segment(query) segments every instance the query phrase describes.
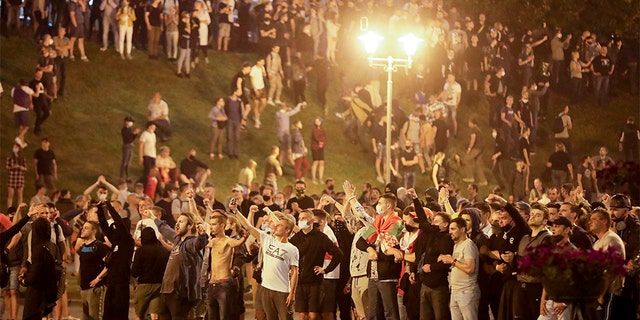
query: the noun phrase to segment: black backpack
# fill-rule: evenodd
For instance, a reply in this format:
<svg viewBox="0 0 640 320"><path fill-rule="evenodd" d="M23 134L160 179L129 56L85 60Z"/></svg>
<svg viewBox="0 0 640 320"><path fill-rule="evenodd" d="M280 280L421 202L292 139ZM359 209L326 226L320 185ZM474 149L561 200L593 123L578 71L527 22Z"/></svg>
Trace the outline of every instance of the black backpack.
<svg viewBox="0 0 640 320"><path fill-rule="evenodd" d="M554 133L558 134L564 131L565 127L562 117L562 114L559 115L554 118L554 119L552 128Z"/></svg>

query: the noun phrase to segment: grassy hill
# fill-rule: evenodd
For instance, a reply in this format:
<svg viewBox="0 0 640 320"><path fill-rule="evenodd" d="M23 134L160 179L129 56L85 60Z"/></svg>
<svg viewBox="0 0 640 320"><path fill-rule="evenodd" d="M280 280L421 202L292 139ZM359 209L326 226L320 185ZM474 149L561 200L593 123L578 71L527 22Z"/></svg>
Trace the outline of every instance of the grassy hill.
<svg viewBox="0 0 640 320"><path fill-rule="evenodd" d="M241 137L240 160L225 159L212 161L208 159L210 132L207 115L216 98L226 94L231 78L239 69L243 61L254 61L255 55L209 51L211 63L207 65L201 62L193 72L190 79L182 79L175 76L175 64L162 59L149 61L145 52L134 50L134 60L121 60L118 54L112 50L100 52L96 44L91 42L87 44L88 63L77 60L68 64L67 87L64 99L54 102L52 115L43 126L41 136L37 137L30 131L27 135L26 155L30 161L33 153L39 146L40 137L49 137L57 157L59 172L58 188L71 189L74 196L81 192L102 174L115 183L119 174L120 152L120 130L123 118L129 114L136 119L136 126L144 126L148 103L155 91L161 92L169 105L174 134L169 142L157 144L171 147L174 160L178 162L184 158L189 148L196 147L200 159L209 164L213 173L210 180L218 186L220 196L225 195L236 180L239 171L250 158L258 162L258 181L262 180L264 169L262 165L271 145L277 144L274 124L276 107L269 106L262 117L263 127L255 130L250 123L250 130ZM595 154L600 145L609 146L615 159L619 155L615 149L619 130L628 115L638 115L638 99L625 96L614 100L606 107L585 106L573 109L571 114L574 119L574 146L577 155L585 153ZM330 111L324 124L328 134L326 153L327 164L325 177L332 177L340 181L348 178L357 184L371 182L376 184L372 155L363 153L359 146L350 144L342 133L343 121L334 116L337 106L339 87L338 67L333 74L329 96ZM1 99L0 155L3 161L11 151L11 144L15 135L10 91L19 78L32 79L38 55L36 45L29 38L2 38L0 45L0 79L5 91ZM463 100L459 113L459 137L451 142L455 151L467 147L466 118L474 116L481 120L481 127L486 128L487 103L478 96L466 96ZM310 105L295 117L303 120L305 141L310 145L310 127L313 119L323 113L315 99L314 84L309 84L307 94ZM356 61L344 61L341 65L349 83L362 82L362 68L366 63L364 58ZM550 144L546 142L534 157L534 174L541 171L549 153ZM2 170L0 182L0 208L5 208L6 198L6 171ZM29 167L25 199L33 195L33 168ZM285 175L279 182L280 187L293 182L293 168L285 167ZM560 98L553 96L550 110L554 113L566 102ZM418 176L417 184L422 190L431 184L428 175ZM139 176L143 169L137 164L137 151L131 164L133 176ZM311 193L321 191L321 185L308 184ZM400 82L394 84L398 94L405 91ZM284 101L290 101L290 90L286 89ZM412 108L405 98L403 106L406 111ZM550 120L544 126L550 127Z"/></svg>

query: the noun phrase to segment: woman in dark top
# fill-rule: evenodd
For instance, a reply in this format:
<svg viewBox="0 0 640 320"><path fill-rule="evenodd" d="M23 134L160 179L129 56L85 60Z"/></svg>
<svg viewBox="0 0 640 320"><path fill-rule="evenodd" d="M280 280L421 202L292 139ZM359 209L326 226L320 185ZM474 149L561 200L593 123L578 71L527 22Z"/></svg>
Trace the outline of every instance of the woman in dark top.
<svg viewBox="0 0 640 320"><path fill-rule="evenodd" d="M50 281L55 281L54 272L54 267L55 261L60 259L60 254L57 245L50 241L51 237L51 226L49 222L46 218L39 218L32 223L32 250L31 263L24 277L23 282L27 289L24 305L23 320L39 320L51 312L55 306L55 301L51 302L46 296Z"/></svg>
<svg viewBox="0 0 640 320"><path fill-rule="evenodd" d="M555 143L555 151L549 158L547 163L547 167L551 169L551 175L553 186L560 187L564 183L568 181L573 180L573 167L570 156L566 151L564 144L560 143Z"/></svg>

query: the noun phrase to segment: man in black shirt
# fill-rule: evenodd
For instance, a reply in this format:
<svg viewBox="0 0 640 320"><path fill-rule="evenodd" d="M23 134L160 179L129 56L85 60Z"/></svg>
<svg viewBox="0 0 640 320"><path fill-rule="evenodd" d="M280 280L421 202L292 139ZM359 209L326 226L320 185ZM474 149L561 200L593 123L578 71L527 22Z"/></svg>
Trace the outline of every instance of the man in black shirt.
<svg viewBox="0 0 640 320"><path fill-rule="evenodd" d="M410 266L410 276L412 280L421 282L420 297L420 316L429 319L445 319L450 316L449 303L449 285L447 277L450 267L451 266L438 260L439 255L445 255L452 254L454 244L448 232L448 227L451 219L450 216L444 213L437 213L430 223L422 206L414 191L409 193L413 199L413 203L421 232L415 242L414 253L415 251L415 261Z"/></svg>
<svg viewBox="0 0 640 320"><path fill-rule="evenodd" d="M311 210L303 210L300 214L298 220L299 231L289 241L298 248L300 256L298 288L296 291L295 308L296 312L300 312L303 317L317 318L323 312L322 299L322 284L324 280L323 275L332 271L339 265L343 255L342 251L317 227ZM327 267L323 268L324 259L326 254L332 255L331 261Z"/></svg>
<svg viewBox="0 0 640 320"><path fill-rule="evenodd" d="M207 165L200 161L195 158L196 154L196 150L192 148L189 151L187 158L183 159L180 164L180 171L181 173L180 180L184 182L190 182L194 184L197 188L197 190L202 190L205 181L211 173L211 172Z"/></svg>
<svg viewBox="0 0 640 320"><path fill-rule="evenodd" d="M295 187L296 197L292 198L287 202L286 209L290 210L293 215L297 217L299 213L303 210L308 209L312 209L315 207L315 203L311 197L305 195L306 184L303 180L299 180L295 182Z"/></svg>
<svg viewBox="0 0 640 320"><path fill-rule="evenodd" d="M594 78L594 93L597 105L601 105L605 103L607 98L609 87L609 83L610 77L613 73L615 68L615 62L607 54L608 50L608 46L602 46L600 50L600 55L594 58L592 62L592 70Z"/></svg>
<svg viewBox="0 0 640 320"><path fill-rule="evenodd" d="M132 129L134 121L132 117L128 116L124 118L124 124L121 130L122 144L123 142L122 151L122 160L120 168L120 178L124 179L128 179L129 173L129 164L133 155L134 146L134 142L140 132L139 128Z"/></svg>
<svg viewBox="0 0 640 320"><path fill-rule="evenodd" d="M46 138L41 139L41 148L35 151L34 156L34 161L35 177L36 183L44 184L50 192L54 192L56 190L55 183L57 180L57 166L55 154L50 148L50 141Z"/></svg>
<svg viewBox="0 0 640 320"><path fill-rule="evenodd" d="M80 281L83 318L98 319L102 319L103 301L105 287L105 283L104 279L106 274L104 259L109 252L109 247L100 241L95 239L99 226L95 221L86 221L81 230L80 236L76 242L75 249L79 256L80 262Z"/></svg>

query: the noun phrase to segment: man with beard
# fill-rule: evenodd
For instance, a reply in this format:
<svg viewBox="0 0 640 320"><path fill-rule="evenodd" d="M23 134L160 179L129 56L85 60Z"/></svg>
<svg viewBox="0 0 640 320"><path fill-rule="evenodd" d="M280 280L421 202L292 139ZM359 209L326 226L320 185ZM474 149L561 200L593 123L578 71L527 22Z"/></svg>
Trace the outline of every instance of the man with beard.
<svg viewBox="0 0 640 320"><path fill-rule="evenodd" d="M128 318L130 292L129 290L130 270L130 266L134 250L134 240L129 232L130 226L125 224L118 211L114 208L110 202L104 201L98 202L98 218L100 226L106 237L112 245L112 250L108 258L105 263L110 275L107 280L107 288L104 300L104 310L103 319L124 319ZM113 220L113 224L108 223L107 215Z"/></svg>
<svg viewBox="0 0 640 320"><path fill-rule="evenodd" d="M519 319L526 319L533 320L538 318L540 311L540 300L542 293L542 289L541 279L533 277L527 274L518 273L517 277L518 281L518 285L516 289L515 299L516 313L513 315ZM531 229L531 233L523 236L519 243L517 256L504 254L509 257L507 262L512 263L515 258L515 262L526 254L527 250L550 242L551 238L551 234L546 228L549 215L548 209L543 205L535 203L532 207L529 219L527 222Z"/></svg>
<svg viewBox="0 0 640 320"><path fill-rule="evenodd" d="M83 226L80 235L75 245L75 249L79 256L80 262L80 281L83 318L88 319L102 319L103 302L105 289L103 280L106 274L106 268L103 273L104 263L104 259L109 252L109 247L100 241L95 239L99 226L95 221L86 221Z"/></svg>
<svg viewBox="0 0 640 320"><path fill-rule="evenodd" d="M180 214L175 225L176 235L175 244L172 250L166 267L160 292L162 295L162 302L164 309L160 317L162 319L187 319L188 313L202 298L202 292L198 283L200 276L203 258L202 251L208 243L208 237L205 231L204 224L202 220L197 213L185 211ZM190 198L194 195L191 191Z"/></svg>
<svg viewBox="0 0 640 320"><path fill-rule="evenodd" d="M517 252L520 241L524 235L529 234L531 230L524 219L513 205L509 203L503 198L492 193L488 198L489 202L497 202L502 208L499 214L499 222L501 231L497 236L494 243L490 243L490 248L492 257L497 260L496 269L502 276L503 285L498 312L500 319L514 319L513 300L513 295L518 284L516 276L517 265L512 260L514 252Z"/></svg>

